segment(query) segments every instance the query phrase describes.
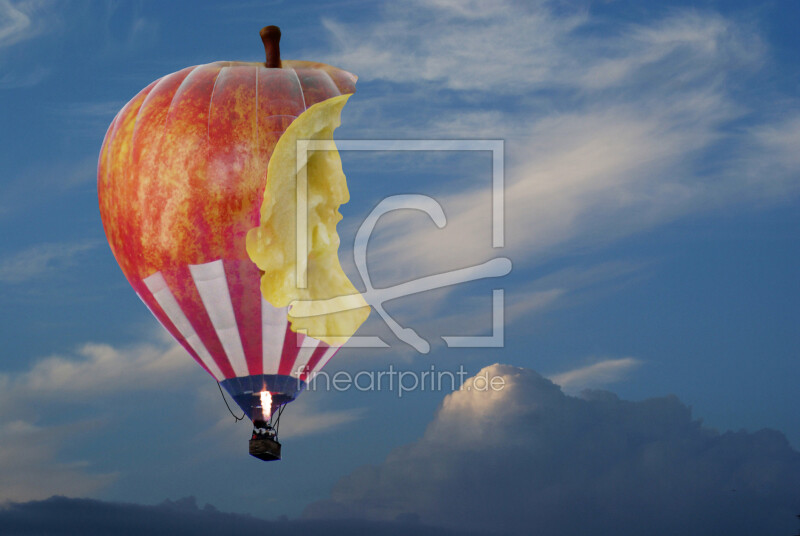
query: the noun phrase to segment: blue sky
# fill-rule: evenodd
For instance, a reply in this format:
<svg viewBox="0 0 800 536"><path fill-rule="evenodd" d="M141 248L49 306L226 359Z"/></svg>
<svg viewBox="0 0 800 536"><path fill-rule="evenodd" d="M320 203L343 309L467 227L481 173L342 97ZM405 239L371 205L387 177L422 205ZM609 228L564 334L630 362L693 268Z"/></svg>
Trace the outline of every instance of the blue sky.
<svg viewBox="0 0 800 536"><path fill-rule="evenodd" d="M735 443L741 457L762 460L764 442L754 432L768 427L785 435L785 466L796 471L800 434L798 302L800 154L800 47L794 25L800 9L795 2L492 2L421 0L410 2L61 2L0 0L0 115L3 127L0 185L0 322L4 344L0 359L0 483L0 500L29 501L60 495L149 505L190 495L226 511L268 518L329 515L332 507L382 519L359 502L357 493L382 495L361 468L368 463L400 488L409 484L386 468L412 444L431 447L440 423L462 423L451 407L476 403L442 392L306 393L286 411L284 461L262 465L245 454L248 425L233 423L213 382L162 330L126 283L105 242L97 206L95 165L105 130L121 106L149 82L186 66L220 60L261 61L260 27L273 23L283 28L283 58L324 61L359 75L358 89L344 111L338 139L501 139L505 141L506 247L490 248L490 159L486 153L341 153L352 199L343 209L341 261L359 284L352 262L352 239L361 221L382 198L397 193L433 195L444 207L449 225L439 232L422 214L404 213L385 218L370 243L370 275L380 287L506 255L515 264L510 276L407 297L386 306L402 325L413 327L432 342L432 353L421 356L393 336L374 313L362 330L391 342L390 349L342 349L329 370L465 368L472 374L496 362L530 370L555 380L570 397L585 388L610 390L659 423L655 408L691 407L692 417ZM505 348L453 350L440 341L443 334L485 334L490 327L491 288L505 288ZM408 501L404 511L436 526L463 528L443 513L440 518ZM534 378L519 382L521 392L542 390L554 401L563 400ZM634 434L637 420L618 430L604 417L610 435ZM461 480L427 482L428 490L445 490ZM538 399L507 394L509 407ZM776 480L775 504L786 498ZM516 440L506 428L495 435Z"/></svg>

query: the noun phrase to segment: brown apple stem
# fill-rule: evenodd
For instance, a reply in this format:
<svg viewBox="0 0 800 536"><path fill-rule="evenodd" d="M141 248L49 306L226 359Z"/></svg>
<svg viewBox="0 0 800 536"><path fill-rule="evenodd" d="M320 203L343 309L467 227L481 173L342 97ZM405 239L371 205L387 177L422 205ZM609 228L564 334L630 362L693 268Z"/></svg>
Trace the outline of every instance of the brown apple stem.
<svg viewBox="0 0 800 536"><path fill-rule="evenodd" d="M281 66L280 50L279 43L281 35L280 29L276 26L266 26L260 30L260 35L264 46L266 57L266 62L265 64L267 68L280 68Z"/></svg>

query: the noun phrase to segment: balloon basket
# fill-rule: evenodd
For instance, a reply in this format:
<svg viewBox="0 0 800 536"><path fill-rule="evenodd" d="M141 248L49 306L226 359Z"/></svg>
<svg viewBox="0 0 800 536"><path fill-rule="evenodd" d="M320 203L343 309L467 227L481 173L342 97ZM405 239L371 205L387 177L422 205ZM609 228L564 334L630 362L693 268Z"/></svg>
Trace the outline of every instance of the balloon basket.
<svg viewBox="0 0 800 536"><path fill-rule="evenodd" d="M249 454L261 460L267 461L280 460L281 458L281 444L276 440L268 438L255 438L249 440Z"/></svg>

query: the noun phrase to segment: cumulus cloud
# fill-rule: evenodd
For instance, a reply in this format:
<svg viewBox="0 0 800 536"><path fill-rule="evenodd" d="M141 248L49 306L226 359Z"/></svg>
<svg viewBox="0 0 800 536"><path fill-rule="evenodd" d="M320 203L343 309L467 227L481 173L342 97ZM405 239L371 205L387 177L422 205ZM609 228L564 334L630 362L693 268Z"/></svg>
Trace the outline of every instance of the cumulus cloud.
<svg viewBox="0 0 800 536"><path fill-rule="evenodd" d="M41 499L57 494L76 496L90 495L114 481L116 474L99 472L86 461L62 458L69 444L77 438L99 433L99 429L107 425L101 418L88 423L68 416L77 406L96 404L106 397L119 399L120 395L186 384L199 375L190 356L178 344L157 340L119 348L107 344L89 343L82 345L73 352L50 356L36 361L28 369L14 373L0 373L0 501Z"/></svg>
<svg viewBox="0 0 800 536"><path fill-rule="evenodd" d="M718 433L692 418L690 409L673 396L632 402L605 391L587 391L580 397L569 396L534 371L494 364L467 381L461 389L447 396L421 439L393 451L381 465L360 468L336 484L329 500L310 505L304 514L309 518L346 517L386 520L402 515L417 515L423 523L453 528L508 531L512 533L626 535L780 534L795 530L795 515L800 507L800 456L780 433L772 431ZM482 377L502 377L503 389L487 389Z"/></svg>
<svg viewBox="0 0 800 536"><path fill-rule="evenodd" d="M26 371L0 373L0 501L42 499L55 494L70 496L95 496L121 475L100 472L89 460L76 459L71 443L77 438L93 438L108 443L108 433L133 439L131 429L122 423L121 406L133 407L146 400L166 400L167 393L183 398L184 418L196 417L196 425L176 439L172 437L164 444L148 445L146 449L171 457L183 450L205 459L242 461L242 446L248 436L248 421L236 423L229 413L212 378L199 367L183 348L164 335L148 341L121 347L102 343L86 343L69 352L37 359ZM342 429L363 417L365 409L330 409L322 398L326 393L306 393L288 407L281 426L281 439L293 439ZM88 407L97 420L84 422L75 417L75 413L84 413ZM234 402L228 401L233 410L240 413ZM131 480L124 470L120 474Z"/></svg>
<svg viewBox="0 0 800 536"><path fill-rule="evenodd" d="M71 443L75 440L99 439L108 444L108 433L133 438L125 422L140 402L158 411L152 400L160 400L162 405L171 396L182 399L183 417L195 416L197 425L164 445L148 445L148 451L156 452L163 446L163 455L169 457L183 450L208 459L230 458L242 462L242 441L248 436L247 421L237 425L231 417L212 378L205 373L184 350L165 334L147 341L125 346L117 346L101 343L85 343L72 351L37 359L26 370L0 373L0 501L42 499L55 494L71 496L92 496L114 481L118 475L100 471L88 461L76 459ZM326 406L315 393L308 393L289 407L281 428L281 439L288 439L328 432L333 428L340 429L363 417L364 409L336 410ZM97 418L87 423L74 415L88 409ZM236 405L231 400L230 405L238 412Z"/></svg>
<svg viewBox="0 0 800 536"><path fill-rule="evenodd" d="M118 348L108 344L96 343L87 343L77 348L74 353L50 356L36 361L28 370L13 374L0 374L1 400L6 411L16 405L27 405L31 402L49 402L67 397L72 401L89 400L97 396L150 389L171 385L197 367L191 357L178 344L165 342L144 343Z"/></svg>

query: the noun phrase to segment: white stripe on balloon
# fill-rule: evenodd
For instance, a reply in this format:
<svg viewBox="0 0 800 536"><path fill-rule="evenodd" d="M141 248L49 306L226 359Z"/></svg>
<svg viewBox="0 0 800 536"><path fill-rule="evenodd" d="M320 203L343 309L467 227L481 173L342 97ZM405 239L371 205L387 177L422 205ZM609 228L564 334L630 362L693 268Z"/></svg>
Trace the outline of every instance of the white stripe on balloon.
<svg viewBox="0 0 800 536"><path fill-rule="evenodd" d="M274 307L262 298L261 302L262 328L262 345L263 367L263 374L278 374L288 319L287 318L288 307L280 308Z"/></svg>
<svg viewBox="0 0 800 536"><path fill-rule="evenodd" d="M209 316L236 376L241 377L250 375L247 365L240 334L235 315L222 260L198 265L189 265L190 272Z"/></svg>
<svg viewBox="0 0 800 536"><path fill-rule="evenodd" d="M306 336L301 347L300 348L290 375L296 378L300 377L302 373L307 372L305 368L320 342L319 340Z"/></svg>
<svg viewBox="0 0 800 536"><path fill-rule="evenodd" d="M316 376L328 362L339 349L339 346L332 346L328 348L306 379L309 382L313 380L314 376Z"/></svg>
<svg viewBox="0 0 800 536"><path fill-rule="evenodd" d="M160 271L142 280L166 315L195 352L217 381L221 381L225 379L219 367L202 342L189 321L181 309L177 301L168 286Z"/></svg>

